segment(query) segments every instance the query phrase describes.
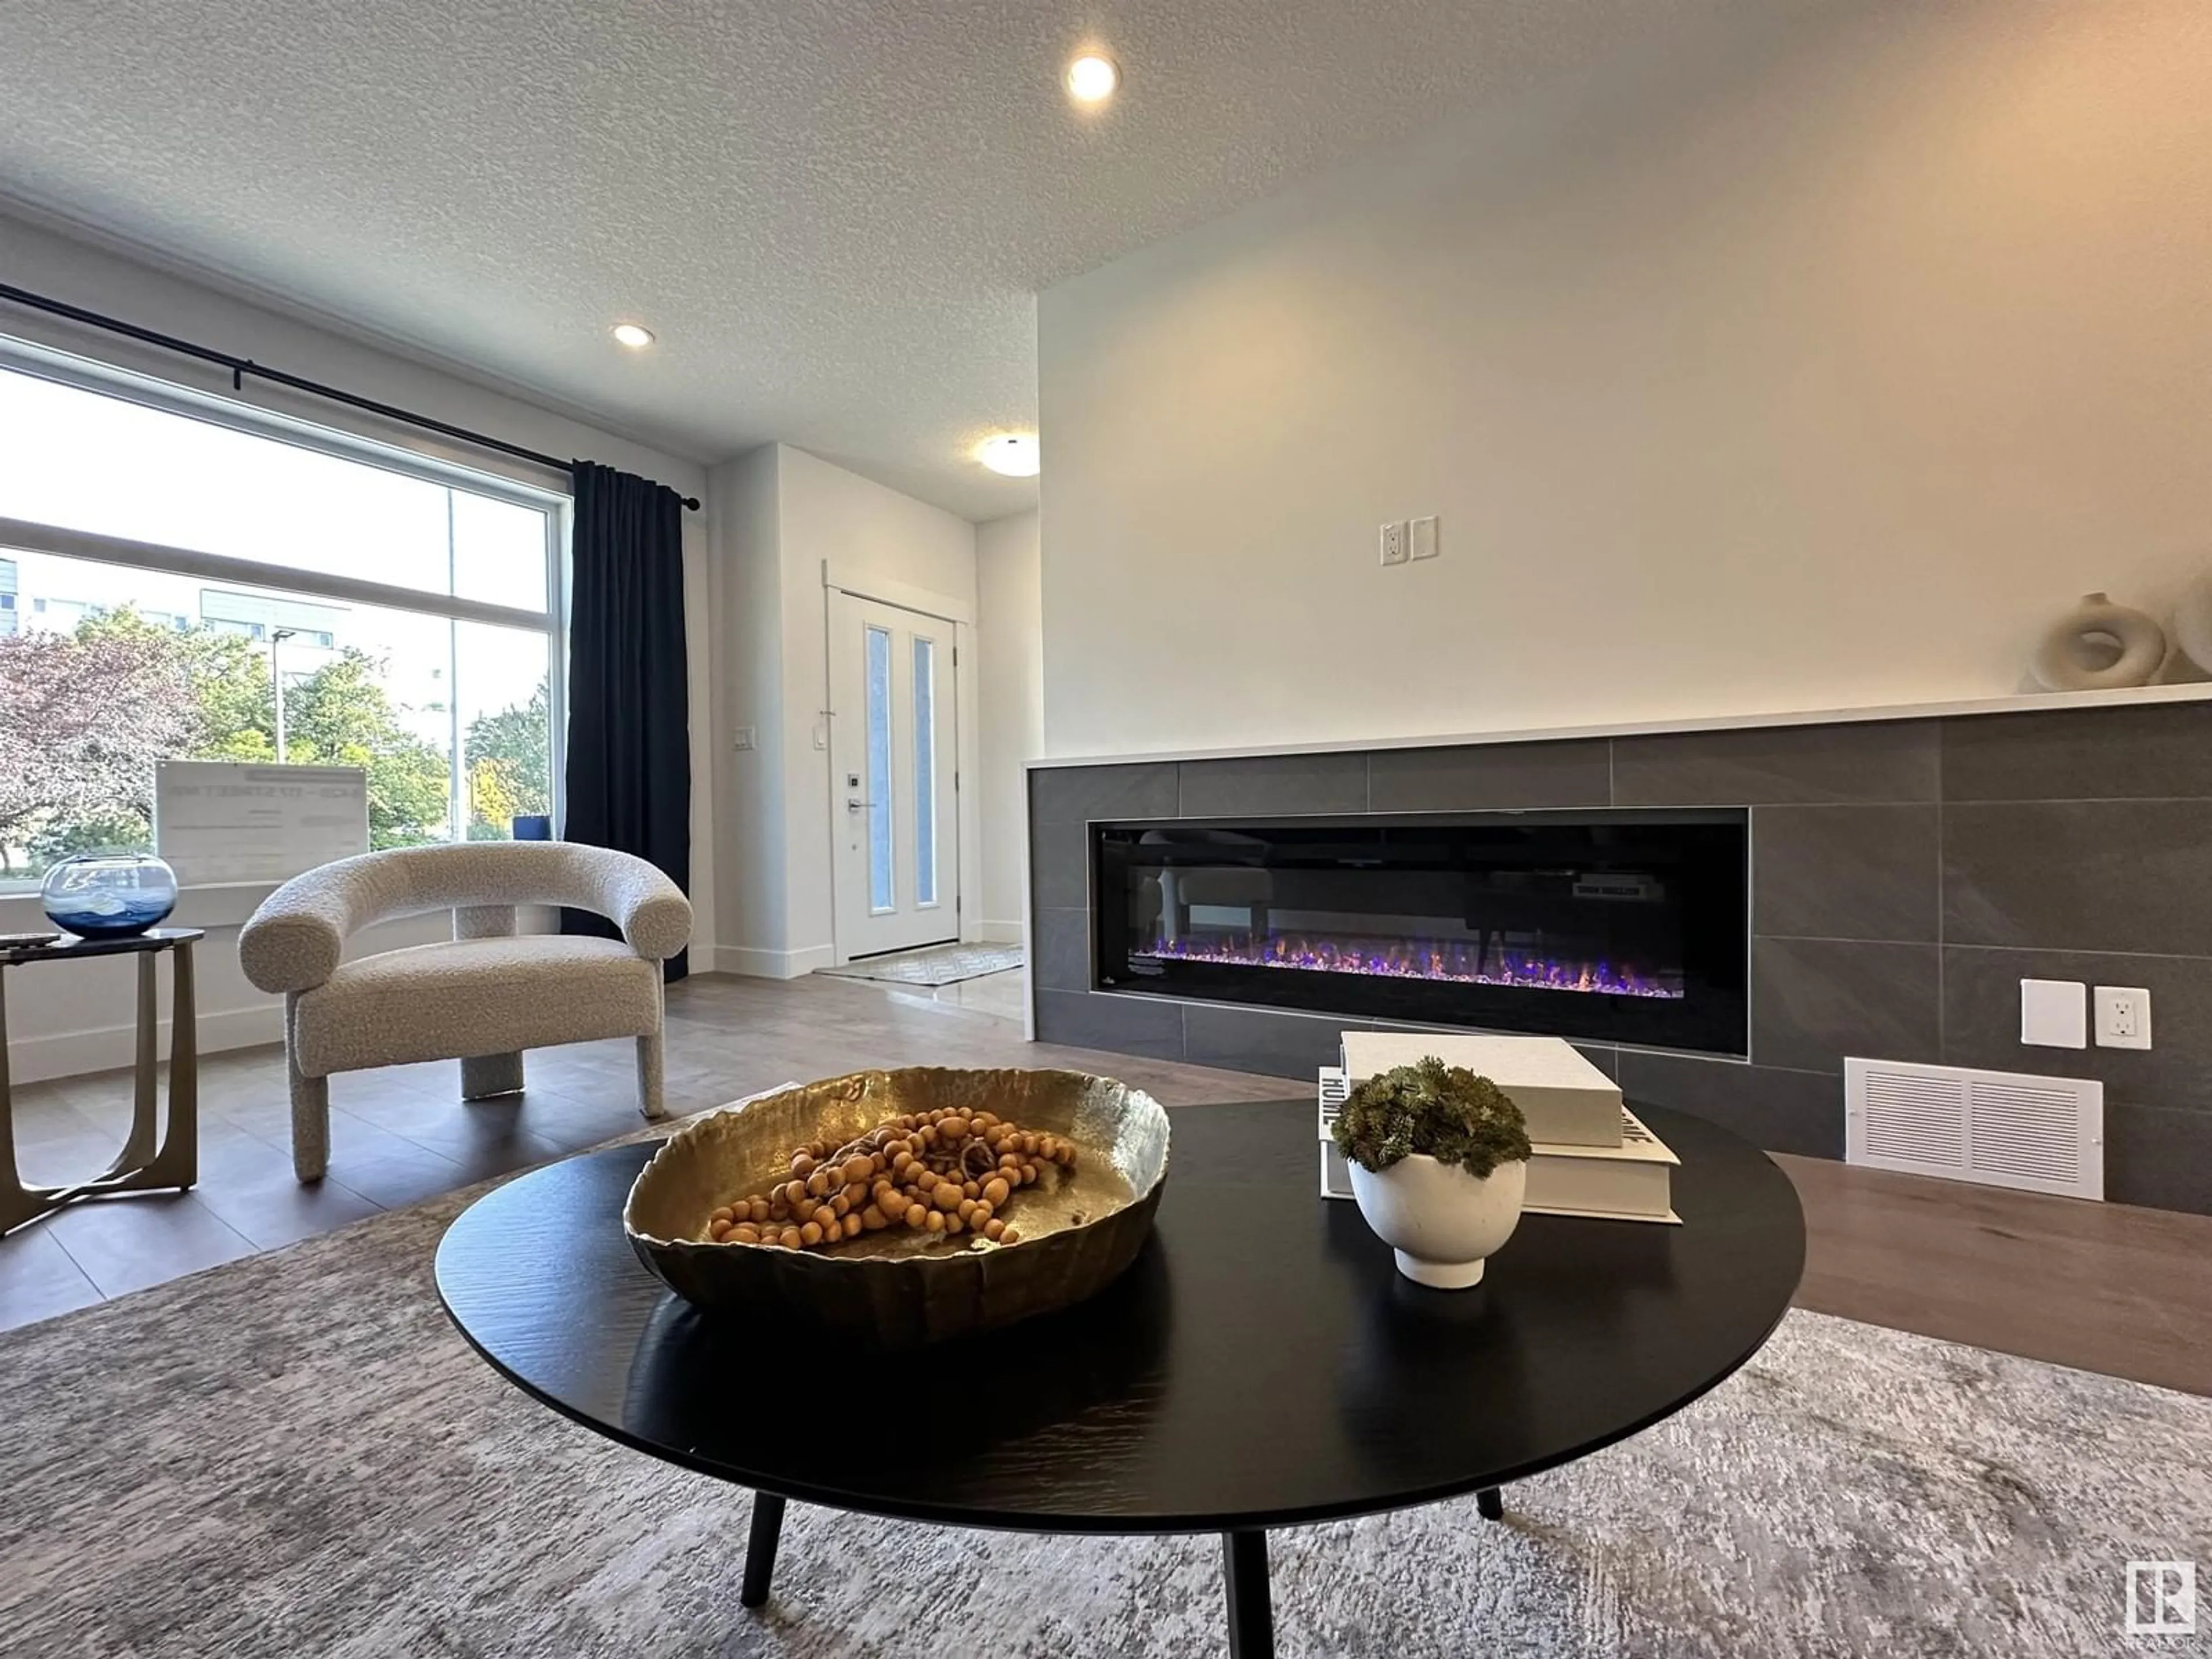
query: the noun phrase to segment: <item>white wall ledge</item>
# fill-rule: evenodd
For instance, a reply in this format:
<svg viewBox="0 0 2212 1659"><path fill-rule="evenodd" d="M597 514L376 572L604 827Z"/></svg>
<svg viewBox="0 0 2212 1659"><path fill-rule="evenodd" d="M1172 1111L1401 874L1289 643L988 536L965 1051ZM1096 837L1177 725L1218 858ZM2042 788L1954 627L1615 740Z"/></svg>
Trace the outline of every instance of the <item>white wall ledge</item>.
<svg viewBox="0 0 2212 1659"><path fill-rule="evenodd" d="M1327 740L1172 750L1044 757L1024 761L1025 769L1427 748L1478 746L1775 727L1863 723L2212 702L2212 681L2100 691L2023 694L1984 698L1846 708L1798 710L1416 736Z"/></svg>

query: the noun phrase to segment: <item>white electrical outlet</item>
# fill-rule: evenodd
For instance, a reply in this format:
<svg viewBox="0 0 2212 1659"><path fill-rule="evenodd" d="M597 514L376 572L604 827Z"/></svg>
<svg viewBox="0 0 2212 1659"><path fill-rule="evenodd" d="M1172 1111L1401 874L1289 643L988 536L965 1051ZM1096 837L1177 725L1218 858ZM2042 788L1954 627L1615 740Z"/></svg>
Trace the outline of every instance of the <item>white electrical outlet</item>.
<svg viewBox="0 0 2212 1659"><path fill-rule="evenodd" d="M1413 519L1409 525L1410 537L1409 558L1413 561L1433 559L1439 555L1438 523L1437 517L1431 515Z"/></svg>
<svg viewBox="0 0 2212 1659"><path fill-rule="evenodd" d="M1395 521L1381 526L1379 548L1379 562L1384 566L1400 565L1407 562L1407 526L1405 521Z"/></svg>
<svg viewBox="0 0 2212 1659"><path fill-rule="evenodd" d="M2146 988L2096 986L2093 993L2097 1045L2104 1048L2150 1049L2152 1043L2149 994Z"/></svg>

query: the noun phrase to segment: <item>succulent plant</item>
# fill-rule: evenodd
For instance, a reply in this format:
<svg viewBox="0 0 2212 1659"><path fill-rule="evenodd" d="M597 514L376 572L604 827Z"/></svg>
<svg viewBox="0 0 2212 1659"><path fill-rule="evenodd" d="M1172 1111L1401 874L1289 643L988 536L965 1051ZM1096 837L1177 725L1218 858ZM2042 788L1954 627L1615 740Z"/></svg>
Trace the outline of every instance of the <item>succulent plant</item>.
<svg viewBox="0 0 2212 1659"><path fill-rule="evenodd" d="M1532 1155L1523 1113L1492 1080L1432 1056L1365 1080L1352 1089L1333 1129L1334 1141L1348 1159L1379 1174L1415 1152L1460 1166L1479 1179L1486 1177L1501 1164L1525 1161Z"/></svg>

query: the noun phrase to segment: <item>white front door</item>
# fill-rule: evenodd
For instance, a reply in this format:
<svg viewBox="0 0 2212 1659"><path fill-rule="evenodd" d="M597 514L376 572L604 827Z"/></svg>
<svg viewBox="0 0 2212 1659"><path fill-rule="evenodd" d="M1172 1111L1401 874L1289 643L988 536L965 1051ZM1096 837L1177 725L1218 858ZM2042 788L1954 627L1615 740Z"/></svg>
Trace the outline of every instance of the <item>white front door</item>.
<svg viewBox="0 0 2212 1659"><path fill-rule="evenodd" d="M839 960L954 940L959 937L956 732L952 623L834 589L830 594L831 744L836 952Z"/></svg>

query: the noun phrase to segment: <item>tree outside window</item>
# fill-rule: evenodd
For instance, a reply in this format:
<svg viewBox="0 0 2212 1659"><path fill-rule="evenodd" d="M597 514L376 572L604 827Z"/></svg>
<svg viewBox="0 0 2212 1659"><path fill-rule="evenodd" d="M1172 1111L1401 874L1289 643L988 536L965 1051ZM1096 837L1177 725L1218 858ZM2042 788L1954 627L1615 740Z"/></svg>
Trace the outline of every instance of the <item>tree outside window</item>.
<svg viewBox="0 0 2212 1659"><path fill-rule="evenodd" d="M0 874L21 879L76 851L151 847L154 766L161 758L276 762L274 679L267 651L234 631L156 623L129 606L88 612L70 631L0 635ZM367 772L370 845L381 849L447 839L451 775L447 753L410 729L386 686L386 662L356 647L345 647L285 687L286 759L289 763L360 766ZM549 690L542 679L528 702L471 720L465 748L471 839L505 837L514 815L550 811Z"/></svg>

